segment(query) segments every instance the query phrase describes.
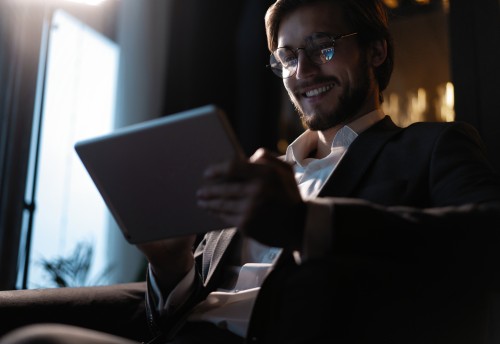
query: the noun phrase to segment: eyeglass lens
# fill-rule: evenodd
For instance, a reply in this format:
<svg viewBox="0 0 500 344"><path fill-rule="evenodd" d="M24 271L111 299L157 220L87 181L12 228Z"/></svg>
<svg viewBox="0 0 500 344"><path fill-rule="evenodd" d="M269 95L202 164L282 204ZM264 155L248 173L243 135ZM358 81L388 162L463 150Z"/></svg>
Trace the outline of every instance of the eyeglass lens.
<svg viewBox="0 0 500 344"><path fill-rule="evenodd" d="M286 47L278 48L270 57L270 66L273 72L278 76L282 78L287 78L294 74L298 65L298 51L303 50L307 57L313 62L318 65L323 64L331 60L335 53L334 45L335 41L333 38L326 34L321 33L317 33L306 40L306 44L304 48L291 49Z"/></svg>

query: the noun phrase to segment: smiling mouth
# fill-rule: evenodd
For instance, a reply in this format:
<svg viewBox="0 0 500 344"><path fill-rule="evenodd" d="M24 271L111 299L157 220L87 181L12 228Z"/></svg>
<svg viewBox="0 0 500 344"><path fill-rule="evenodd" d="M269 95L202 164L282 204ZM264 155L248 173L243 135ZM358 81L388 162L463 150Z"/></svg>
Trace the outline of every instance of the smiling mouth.
<svg viewBox="0 0 500 344"><path fill-rule="evenodd" d="M332 84L324 86L314 89L310 90L302 94L306 97L314 97L322 94L328 91L333 88L334 85Z"/></svg>

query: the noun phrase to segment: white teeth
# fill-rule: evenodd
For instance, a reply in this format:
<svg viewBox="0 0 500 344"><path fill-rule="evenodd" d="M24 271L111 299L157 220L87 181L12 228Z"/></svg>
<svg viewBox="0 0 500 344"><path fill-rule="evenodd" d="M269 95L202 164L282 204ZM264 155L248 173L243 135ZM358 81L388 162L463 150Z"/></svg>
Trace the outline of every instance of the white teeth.
<svg viewBox="0 0 500 344"><path fill-rule="evenodd" d="M322 93L326 92L334 87L332 86L334 85L328 85L315 89L311 90L305 93L307 97L311 97L316 96Z"/></svg>

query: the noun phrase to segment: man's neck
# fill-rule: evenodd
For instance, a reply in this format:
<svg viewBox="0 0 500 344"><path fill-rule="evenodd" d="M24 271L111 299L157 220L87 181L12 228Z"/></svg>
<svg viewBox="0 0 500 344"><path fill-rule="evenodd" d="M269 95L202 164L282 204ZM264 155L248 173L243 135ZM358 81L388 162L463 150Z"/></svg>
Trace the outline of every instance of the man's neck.
<svg viewBox="0 0 500 344"><path fill-rule="evenodd" d="M322 131L318 131L318 139L314 157L318 159L322 159L330 154L333 141L336 135L341 128L347 125L353 129L358 134L365 130L366 126L370 126L369 122L377 121L382 118L383 113L377 108L368 112L361 116L357 116L345 123L342 123L328 129ZM366 124L362 119L360 119L368 115L372 118ZM380 112L377 114L372 114L376 110Z"/></svg>
<svg viewBox="0 0 500 344"><path fill-rule="evenodd" d="M331 148L333 140L338 131L344 126L344 124L340 124L323 131L318 131L318 140L316 149L315 154L315 159L321 159L329 155L331 151Z"/></svg>

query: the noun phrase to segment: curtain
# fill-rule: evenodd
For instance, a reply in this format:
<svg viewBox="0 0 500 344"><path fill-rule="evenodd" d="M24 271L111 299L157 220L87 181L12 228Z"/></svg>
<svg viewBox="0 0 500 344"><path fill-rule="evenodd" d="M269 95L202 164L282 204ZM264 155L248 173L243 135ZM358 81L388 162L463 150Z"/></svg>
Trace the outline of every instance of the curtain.
<svg viewBox="0 0 500 344"><path fill-rule="evenodd" d="M24 196L28 159L30 146L33 115L35 108L35 99L39 52L43 19L43 10L41 6L30 6L14 1L5 1L0 3L0 169L0 273L2 277L0 281L0 290L11 289L15 287L18 265L18 251L21 235L21 225L24 207Z"/></svg>
<svg viewBox="0 0 500 344"><path fill-rule="evenodd" d="M250 0L225 2L223 7L220 2L201 0L185 0L174 2L170 24L171 40L168 50L169 56L167 67L164 102L164 113L168 114L211 103L219 106L225 111L246 153L251 154L259 146L275 149L279 134L281 94L281 82L266 67L269 55L264 31L264 14L272 0Z"/></svg>
<svg viewBox="0 0 500 344"><path fill-rule="evenodd" d="M455 99L456 119L469 122L477 128L485 141L495 168L500 171L500 110L498 104L498 97L500 93L500 69L499 65L500 57L500 0L486 0L479 2L470 2L450 1L450 19L449 23L450 31L451 66L452 77L455 88Z"/></svg>
<svg viewBox="0 0 500 344"><path fill-rule="evenodd" d="M120 59L115 120L115 126L120 127L162 116L163 112L163 105L165 72L168 61L167 49L170 35L167 24L171 17L171 8L173 1L157 0L140 1L134 0L121 0L117 30L117 41L120 47ZM108 240L109 256L119 264L114 264L111 284L145 279L143 271L145 264L145 259L135 246L130 245L124 238L114 221L110 221L110 227L108 231Z"/></svg>

